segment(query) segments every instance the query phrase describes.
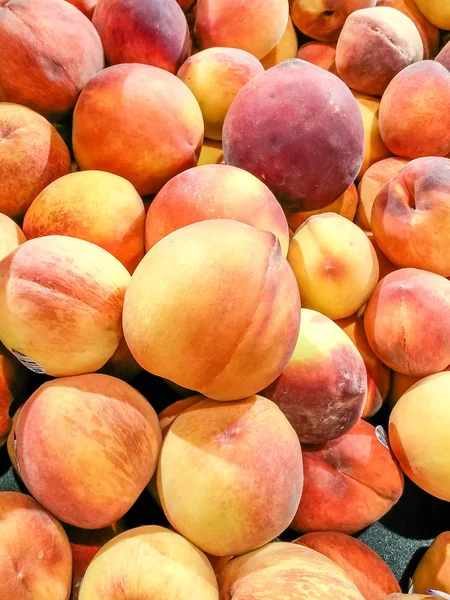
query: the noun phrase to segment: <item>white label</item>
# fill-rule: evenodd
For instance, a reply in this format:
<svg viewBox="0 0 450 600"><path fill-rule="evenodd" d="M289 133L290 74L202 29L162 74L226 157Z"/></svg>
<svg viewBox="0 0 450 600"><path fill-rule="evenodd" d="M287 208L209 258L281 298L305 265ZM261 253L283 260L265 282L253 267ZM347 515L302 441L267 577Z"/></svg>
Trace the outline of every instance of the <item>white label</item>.
<svg viewBox="0 0 450 600"><path fill-rule="evenodd" d="M382 445L387 449L389 449L388 439L387 436L386 432L382 426L378 425L375 429L375 433L377 438Z"/></svg>
<svg viewBox="0 0 450 600"><path fill-rule="evenodd" d="M440 591L434 590L427 590L427 592L428 594L443 598L447 600L450 600L450 595Z"/></svg>
<svg viewBox="0 0 450 600"><path fill-rule="evenodd" d="M412 579L410 577L409 582L408 594L414 594L414 587Z"/></svg>
<svg viewBox="0 0 450 600"><path fill-rule="evenodd" d="M16 465L17 471L20 476L20 467L19 462L17 458L17 454L16 450L17 446L17 440L15 431L14 430L13 443L13 449Z"/></svg>
<svg viewBox="0 0 450 600"><path fill-rule="evenodd" d="M33 372L39 374L45 374L45 370L44 367L32 359L28 357L22 353L16 350L12 349L11 351L14 356L18 359L20 363Z"/></svg>

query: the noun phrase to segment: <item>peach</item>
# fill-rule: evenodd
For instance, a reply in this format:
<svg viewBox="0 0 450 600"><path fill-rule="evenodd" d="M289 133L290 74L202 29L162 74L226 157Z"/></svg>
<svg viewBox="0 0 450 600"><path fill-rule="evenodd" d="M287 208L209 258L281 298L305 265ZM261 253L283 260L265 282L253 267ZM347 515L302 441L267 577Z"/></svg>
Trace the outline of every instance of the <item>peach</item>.
<svg viewBox="0 0 450 600"><path fill-rule="evenodd" d="M407 391L414 385L423 378L421 377L416 377L392 371L391 384L389 391L388 402L389 405L392 409L406 391Z"/></svg>
<svg viewBox="0 0 450 600"><path fill-rule="evenodd" d="M383 141L393 154L409 158L416 158L428 156L444 156L450 153L450 72L443 66L435 61L426 60L409 66L395 76L387 88L381 100L379 116L380 131Z"/></svg>
<svg viewBox="0 0 450 600"><path fill-rule="evenodd" d="M361 178L370 166L392 155L385 145L381 137L378 118L379 114L380 100L374 97L358 93L355 93L354 95L360 109L364 127L364 153L363 162L357 177L357 180Z"/></svg>
<svg viewBox="0 0 450 600"><path fill-rule="evenodd" d="M204 139L203 145L198 160L198 167L207 164L223 164L224 160L222 144L220 141L216 141L207 139Z"/></svg>
<svg viewBox="0 0 450 600"><path fill-rule="evenodd" d="M158 493L166 516L173 527L202 550L216 556L235 556L255 549L269 542L287 528L294 515L300 500L303 482L302 455L297 435L280 409L271 401L259 396L255 396L227 404L204 399L179 415L172 424L165 435L157 472ZM191 490L187 500L185 490Z"/></svg>
<svg viewBox="0 0 450 600"><path fill-rule="evenodd" d="M338 198L353 182L361 167L364 149L364 133L361 115L356 101L345 84L329 72L299 59L292 59L275 66L251 81L238 93L226 117L223 130L223 148L226 163L248 170L267 184L287 212L309 211L324 207Z"/></svg>
<svg viewBox="0 0 450 600"><path fill-rule="evenodd" d="M29 496L21 493L1 491L0 496L0 531L2 542L0 546L0 599L5 600L19 599L24 600L66 600L70 595L72 571L72 560L69 542L61 525Z"/></svg>
<svg viewBox="0 0 450 600"><path fill-rule="evenodd" d="M431 375L419 381L403 394L392 410L389 425L389 431L392 449L406 475L421 488L432 495L446 501L450 501L450 469L447 458L450 447L447 433L450 420L448 410L450 383L450 371L445 371Z"/></svg>
<svg viewBox="0 0 450 600"><path fill-rule="evenodd" d="M376 253L366 235L353 223L341 216L334 213L324 213L310 217L296 232L289 245L288 260L294 272L300 291L303 306L316 310L334 320L350 316L359 310L369 299L378 281L379 271Z"/></svg>
<svg viewBox="0 0 450 600"><path fill-rule="evenodd" d="M266 70L286 60L296 57L298 46L298 40L295 28L290 17L289 16L286 30L278 43L266 56L261 59L261 62L265 70Z"/></svg>
<svg viewBox="0 0 450 600"><path fill-rule="evenodd" d="M351 13L359 9L364 9L376 6L376 0L319 0L315 3L310 0L292 0L291 5L291 15L294 23L301 32L315 39L327 42L332 42L337 41L346 20Z"/></svg>
<svg viewBox="0 0 450 600"><path fill-rule="evenodd" d="M132 0L98 0L92 21L101 39L107 60L110 65L125 63L137 63L151 65L168 71L175 74L177 70L189 56L190 48L190 35L186 18L176 0L141 0L138 4Z"/></svg>
<svg viewBox="0 0 450 600"><path fill-rule="evenodd" d="M446 2L442 2L442 0L415 0L415 2L420 11L428 21L438 28L448 30L450 29L450 5Z"/></svg>
<svg viewBox="0 0 450 600"><path fill-rule="evenodd" d="M235 558L228 562L218 579L221 600L249 600L253 598L264 597L276 600L286 599L293 600L306 600L326 598L339 598L339 600L363 600L363 597L356 586L341 568L322 554L300 545L281 542L275 542L251 553Z"/></svg>
<svg viewBox="0 0 450 600"><path fill-rule="evenodd" d="M320 446L303 446L304 486L301 502L291 526L295 530L301 532L331 531L352 534L375 522L387 513L402 495L404 482L402 472L388 447L386 441L381 441L377 429L361 419L349 432L337 439Z"/></svg>
<svg viewBox="0 0 450 600"><path fill-rule="evenodd" d="M203 121L200 108L193 94L180 80L170 73L152 66L137 64L122 64L110 67L93 77L84 88L75 108L73 122L73 147L76 160L82 170L92 169L110 172L129 180L141 196L157 193L166 182L180 172L196 165L202 142L203 132Z"/></svg>
<svg viewBox="0 0 450 600"><path fill-rule="evenodd" d="M378 246L372 232L365 232L374 249L376 253L378 261L379 267L379 280L380 280L393 271L397 270L397 267L390 262L387 258L381 251Z"/></svg>
<svg viewBox="0 0 450 600"><path fill-rule="evenodd" d="M417 594L411 593L413 594L407 594L395 593L387 596L382 600L436 600L436 595L427 595Z"/></svg>
<svg viewBox="0 0 450 600"><path fill-rule="evenodd" d="M202 112L205 128L205 136L210 139L221 140L224 120L232 102L241 88L252 79L265 71L261 62L248 52L235 48L216 47L206 49L193 55L187 59L178 71L177 75L193 93L198 102Z"/></svg>
<svg viewBox="0 0 450 600"><path fill-rule="evenodd" d="M440 34L439 29L430 23L423 15L417 7L415 0L378 0L377 7L385 6L394 8L400 11L411 19L416 26L421 36L424 50L424 59L434 58L438 52L440 41Z"/></svg>
<svg viewBox="0 0 450 600"><path fill-rule="evenodd" d="M197 1L198 0L177 0L177 2L182 9L184 13L189 13L193 8Z"/></svg>
<svg viewBox="0 0 450 600"><path fill-rule="evenodd" d="M162 527L151 525L136 528L123 533L109 541L99 552L89 566L81 585L79 600L105 600L110 597L119 600L128 600L132 597L139 598L163 598L167 600L177 600L192 598L199 600L218 600L217 581L213 570L205 555L180 535Z"/></svg>
<svg viewBox="0 0 450 600"><path fill-rule="evenodd" d="M378 195L373 206L371 223L373 232L378 245L387 258L398 267L413 267L430 271L446 277L450 277L450 240L449 236L450 224L450 159L437 157L427 157L414 160L404 167L399 174L393 177Z"/></svg>
<svg viewBox="0 0 450 600"><path fill-rule="evenodd" d="M37 3L30 3L17 0L0 0L0 18L2 25L0 32L0 46L2 50L0 57L0 100L24 105L46 116L58 117L70 111L75 105L78 96L89 79L104 67L104 57L101 41L92 23L77 9L68 2L57 0L41 0Z"/></svg>
<svg viewBox="0 0 450 600"><path fill-rule="evenodd" d="M365 331L372 350L383 363L392 369L406 375L421 377L442 371L450 364L450 281L439 275L418 269L408 268L392 272L379 282L367 305L364 316Z"/></svg>
<svg viewBox="0 0 450 600"><path fill-rule="evenodd" d="M327 212L332 212L342 216L351 221L354 219L358 200L358 196L356 186L352 183L348 189L336 200L330 204L322 208L313 211L292 213L287 215L287 221L289 226L294 233L310 216Z"/></svg>
<svg viewBox="0 0 450 600"><path fill-rule="evenodd" d="M198 221L224 218L242 222L260 229L270 231L277 236L284 256L286 256L289 243L288 225L282 209L274 196L267 186L251 174L239 168L225 165L205 165L188 170L176 176L167 183L154 199L147 213L145 231L145 243L147 251L159 241L175 230Z"/></svg>
<svg viewBox="0 0 450 600"><path fill-rule="evenodd" d="M171 425L179 415L199 402L205 399L200 395L195 395L177 401L171 404L158 414L158 417L163 437L164 438Z"/></svg>
<svg viewBox="0 0 450 600"><path fill-rule="evenodd" d="M0 212L10 217L18 219L22 217L37 195L49 184L56 179L70 172L70 156L68 148L55 128L42 116L26 107L10 103L0 103Z"/></svg>
<svg viewBox="0 0 450 600"><path fill-rule="evenodd" d="M337 75L335 63L336 49L336 43L329 43L312 41L304 44L300 47L297 53L297 58L313 64Z"/></svg>
<svg viewBox="0 0 450 600"><path fill-rule="evenodd" d="M0 212L0 260L2 259L13 250L26 241L25 235L18 225L10 218L4 214Z"/></svg>
<svg viewBox="0 0 450 600"><path fill-rule="evenodd" d="M391 371L376 356L373 352L368 342L364 328L364 320L362 316L355 314L351 316L336 322L352 341L358 350L364 362L367 375L367 395L363 412L362 418L369 418L375 415L381 407L389 392L391 377Z"/></svg>
<svg viewBox="0 0 450 600"><path fill-rule="evenodd" d="M355 222L359 227L365 231L371 232L371 215L373 205L378 194L385 185L408 163L407 159L396 157L390 157L379 161L370 166L364 174L361 179L358 186L359 201L356 212Z"/></svg>
<svg viewBox="0 0 450 600"><path fill-rule="evenodd" d="M438 535L426 552L422 558L413 575L412 579L415 592L424 594L431 589L441 591L448 594L450 593L450 532L446 531Z"/></svg>
<svg viewBox="0 0 450 600"><path fill-rule="evenodd" d="M258 59L265 57L278 43L284 34L289 19L289 5L288 0L224 0L198 0L194 33L201 49L216 47L231 47L241 49L251 53Z"/></svg>
<svg viewBox="0 0 450 600"><path fill-rule="evenodd" d="M106 375L97 373L53 380L42 385L25 404L18 418L15 428L16 443L14 452L20 476L31 493L47 510L66 523L86 529L97 529L112 524L129 510L149 482L156 467L161 443L161 431L156 413L145 398L125 382Z"/></svg>
<svg viewBox="0 0 450 600"><path fill-rule="evenodd" d="M353 12L346 20L338 40L336 50L336 66L338 74L348 86L356 91L371 95L381 96L392 79L407 66L423 59L423 45L421 36L413 21L399 10L389 7L373 7Z"/></svg>
<svg viewBox="0 0 450 600"><path fill-rule="evenodd" d="M301 327L294 354L280 377L261 393L276 403L284 413L295 430L301 442L311 444L320 444L339 437L351 429L361 417L367 393L367 377L364 363L357 349L340 328L325 316L312 310L301 309Z"/></svg>
<svg viewBox="0 0 450 600"><path fill-rule="evenodd" d="M441 64L450 71L450 42L447 42L443 47L437 56L435 60Z"/></svg>
<svg viewBox="0 0 450 600"><path fill-rule="evenodd" d="M150 249L133 275L125 297L123 323L126 341L134 357L141 366L155 375L166 378L183 387L197 391L215 400L235 400L257 393L280 375L293 353L299 329L300 305L298 290L293 273L282 253L280 243L273 233L257 229L243 223L224 219L217 219L194 223L171 233Z"/></svg>
<svg viewBox="0 0 450 600"><path fill-rule="evenodd" d="M77 8L91 20L96 5L98 0L65 0Z"/></svg>
<svg viewBox="0 0 450 600"><path fill-rule="evenodd" d="M350 536L339 532L318 532L304 535L294 542L321 553L342 568L356 585L366 600L379 600L389 593L400 593L400 587L389 567L379 555L361 541Z"/></svg>
<svg viewBox="0 0 450 600"><path fill-rule="evenodd" d="M132 273L145 254L144 242L145 220L144 206L141 197L128 181L116 175L100 171L82 171L69 174L53 182L39 194L26 213L23 224L24 232L28 239L51 235L63 235L83 239L104 248L114 256Z"/></svg>
<svg viewBox="0 0 450 600"><path fill-rule="evenodd" d="M112 357L109 360L100 370L100 372L109 375L116 377L125 381L130 381L136 378L142 371L142 369L136 361L130 351L127 345L124 337L122 337L116 350Z"/></svg>
<svg viewBox="0 0 450 600"><path fill-rule="evenodd" d="M103 249L86 241L64 236L47 236L26 242L14 250L0 262L0 340L24 364L33 371L57 377L91 372L101 368L114 353L118 346L122 335L121 319L124 295L130 276L123 265L115 258Z"/></svg>
<svg viewBox="0 0 450 600"><path fill-rule="evenodd" d="M12 420L9 413L12 404L17 397L21 396L25 389L28 379L29 371L0 343L0 447L4 445L12 425Z"/></svg>

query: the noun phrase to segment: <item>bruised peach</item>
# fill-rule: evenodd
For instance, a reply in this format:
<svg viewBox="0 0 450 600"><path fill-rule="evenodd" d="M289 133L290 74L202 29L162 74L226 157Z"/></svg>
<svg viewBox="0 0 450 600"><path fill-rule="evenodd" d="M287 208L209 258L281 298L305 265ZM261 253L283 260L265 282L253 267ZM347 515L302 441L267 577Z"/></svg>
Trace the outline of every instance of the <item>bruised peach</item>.
<svg viewBox="0 0 450 600"><path fill-rule="evenodd" d="M413 575L412 579L415 592L424 594L431 589L441 591L447 594L450 594L450 532L446 531L439 534L432 543L422 558Z"/></svg>
<svg viewBox="0 0 450 600"><path fill-rule="evenodd" d="M295 28L290 17L289 16L286 30L278 43L266 56L261 59L261 63L266 70L288 59L295 58L298 48L298 40Z"/></svg>
<svg viewBox="0 0 450 600"><path fill-rule="evenodd" d="M329 43L312 41L304 44L300 47L297 53L297 58L313 64L337 75L335 63L336 49L336 43Z"/></svg>
<svg viewBox="0 0 450 600"><path fill-rule="evenodd" d="M23 392L28 381L29 372L19 362L1 343L0 346L0 447L4 445L12 425L12 420L9 415L10 407L17 396Z"/></svg>
<svg viewBox="0 0 450 600"><path fill-rule="evenodd" d="M358 93L354 93L355 97L362 116L364 129L364 153L363 162L357 177L357 180L361 178L370 166L392 155L385 145L381 137L378 118L380 102L378 98Z"/></svg>
<svg viewBox="0 0 450 600"><path fill-rule="evenodd" d="M10 252L26 241L25 235L18 225L14 221L4 214L0 212L0 260L4 258Z"/></svg>

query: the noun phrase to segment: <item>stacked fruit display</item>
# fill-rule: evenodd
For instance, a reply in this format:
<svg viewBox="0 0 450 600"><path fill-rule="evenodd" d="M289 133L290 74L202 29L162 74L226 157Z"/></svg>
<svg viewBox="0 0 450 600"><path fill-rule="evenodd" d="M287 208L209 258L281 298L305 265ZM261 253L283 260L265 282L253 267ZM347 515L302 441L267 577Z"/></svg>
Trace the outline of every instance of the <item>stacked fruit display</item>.
<svg viewBox="0 0 450 600"><path fill-rule="evenodd" d="M0 0L0 444L6 447L22 491L0 491L0 600L298 600L399 598L402 590L386 563L353 535L383 517L403 495L405 475L431 496L450 502L450 147L450 3L441 0L154 0ZM426 554L413 577L414 590L423 599L431 589L450 594L450 537L443 531ZM139 527L130 526L129 516L138 501L144 516ZM372 418L378 414L389 420L388 435ZM176 402L166 402L163 387Z"/></svg>

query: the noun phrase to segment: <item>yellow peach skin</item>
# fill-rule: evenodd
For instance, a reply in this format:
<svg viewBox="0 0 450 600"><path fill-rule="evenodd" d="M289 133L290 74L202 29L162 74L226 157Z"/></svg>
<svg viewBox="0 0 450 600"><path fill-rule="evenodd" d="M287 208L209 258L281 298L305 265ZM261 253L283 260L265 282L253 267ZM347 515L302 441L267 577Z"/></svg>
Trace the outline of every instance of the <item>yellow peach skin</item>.
<svg viewBox="0 0 450 600"><path fill-rule="evenodd" d="M224 158L222 144L220 141L217 141L206 139L205 138L203 144L198 161L198 167L207 164L224 164Z"/></svg>
<svg viewBox="0 0 450 600"><path fill-rule="evenodd" d="M357 177L358 181L371 165L392 155L385 145L380 134L378 118L380 104L380 100L374 97L355 92L354 95L360 109L364 127L364 156L362 165Z"/></svg>
<svg viewBox="0 0 450 600"><path fill-rule="evenodd" d="M416 3L419 9L429 22L440 29L449 30L450 28L450 6L447 2L440 0L415 0Z"/></svg>
<svg viewBox="0 0 450 600"><path fill-rule="evenodd" d="M282 37L276 46L266 56L261 59L261 63L266 70L286 60L296 57L298 46L298 40L295 28L290 17L289 17L286 29Z"/></svg>
<svg viewBox="0 0 450 600"><path fill-rule="evenodd" d="M20 228L14 221L4 214L0 212L0 260L4 258L10 252L26 241L26 238L23 232Z"/></svg>
<svg viewBox="0 0 450 600"><path fill-rule="evenodd" d="M443 532L437 536L422 558L413 575L412 579L415 592L424 594L430 590L438 590L448 594L450 593L450 532Z"/></svg>

